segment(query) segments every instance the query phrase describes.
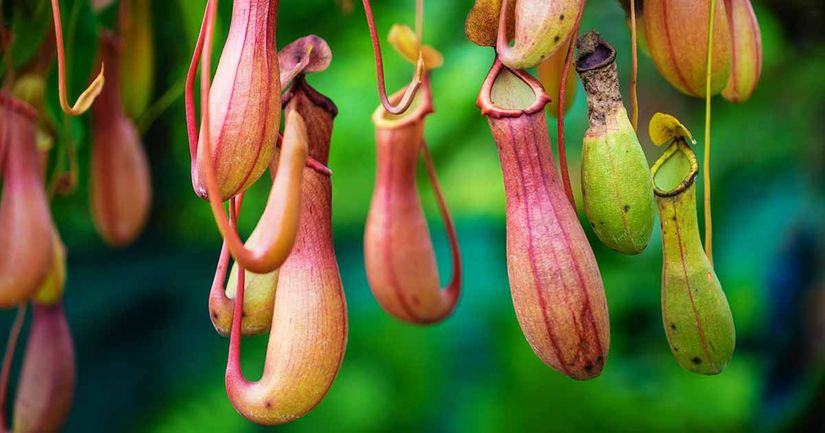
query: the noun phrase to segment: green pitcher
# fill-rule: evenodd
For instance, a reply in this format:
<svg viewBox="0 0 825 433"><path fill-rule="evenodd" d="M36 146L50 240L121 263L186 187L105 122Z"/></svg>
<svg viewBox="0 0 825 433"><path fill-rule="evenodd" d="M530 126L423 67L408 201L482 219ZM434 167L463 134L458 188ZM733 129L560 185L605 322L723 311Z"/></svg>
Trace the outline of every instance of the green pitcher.
<svg viewBox="0 0 825 433"><path fill-rule="evenodd" d="M589 221L598 238L609 248L625 254L637 254L644 250L650 239L654 223L655 208L653 200L653 187L646 158L622 103L615 62L616 50L593 30L579 38L577 45L579 52L576 62L576 68L583 82L589 106L589 127L584 138L582 152L582 190L584 206Z"/></svg>
<svg viewBox="0 0 825 433"><path fill-rule="evenodd" d="M713 267L703 249L698 230L695 185L695 180L698 174L698 161L688 142L691 138L689 132L673 117L656 113L651 122L651 139L659 145L669 138L670 146L652 167L654 190L661 223L663 251L662 292L662 315L665 332L674 357L683 368L693 372L709 375L720 373L731 358L735 347L735 330L730 308Z"/></svg>

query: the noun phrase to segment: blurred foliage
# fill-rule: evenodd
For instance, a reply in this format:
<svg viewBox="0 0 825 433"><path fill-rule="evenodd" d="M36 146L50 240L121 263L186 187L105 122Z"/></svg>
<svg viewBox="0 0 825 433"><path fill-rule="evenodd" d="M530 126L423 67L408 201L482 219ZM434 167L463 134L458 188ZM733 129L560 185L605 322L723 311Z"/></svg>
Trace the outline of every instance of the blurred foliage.
<svg viewBox="0 0 825 433"><path fill-rule="evenodd" d="M429 1L426 8L425 41L443 52L446 64L433 75L436 113L428 119L427 135L448 201L456 219L467 273L463 297L454 315L438 326L416 327L397 322L377 307L365 281L361 240L374 179L374 145L370 115L377 105L374 65L365 21L358 2L350 15L342 12L332 0L281 1L278 28L278 47L310 32L327 39L335 56L329 70L308 79L340 107L332 142L333 218L338 257L348 299L351 326L347 356L328 397L307 417L278 429L285 431L726 431L804 430L823 425L825 384L822 353L825 281L821 274L823 187L825 97L823 27L797 26L823 14L819 1L754 1L765 42L762 80L750 102L734 106L717 97L713 104L713 165L716 267L736 319L739 346L732 362L719 377L702 377L680 370L671 356L661 326L659 292L662 253L658 231L643 255L622 257L593 242L611 307L612 348L603 376L586 383L574 382L546 367L535 357L521 334L510 302L505 263L503 186L495 147L485 121L474 105L494 52L472 45L464 38L463 19L472 2ZM95 233L88 211L88 116L71 120L67 130L80 150L81 186L75 195L54 201L53 213L70 250L66 307L77 346L79 375L76 399L66 432L265 432L237 415L225 395L223 380L228 341L214 333L207 315L207 295L219 249L219 236L206 203L192 195L182 97L152 124L144 138L155 184L152 220L139 243L123 251L107 251ZM184 78L202 18L204 0L154 1L153 13L157 62L156 98ZM111 9L96 17L86 0L62 0L71 76L70 95L77 95L96 68L97 32L115 21ZM656 111L672 112L694 131L702 130L703 101L681 95L660 78L649 59L640 55L640 125ZM50 10L45 0L9 0L2 7L16 34L13 59L22 65L48 33ZM618 48L618 65L625 89L629 88L630 42L619 2L589 2L581 29L596 28ZM579 90L567 121L568 150L574 185L578 184L579 144L587 124L584 92ZM413 24L413 0L374 3L380 31L384 35L393 23ZM423 176L421 188L444 270L449 256L433 196ZM269 185L263 180L248 193L240 229L248 234L262 208ZM245 372L250 379L259 376L266 338L244 340ZM412 72L409 65L388 49L385 58L390 89L404 84ZM217 41L223 40L231 12L231 1L221 1ZM639 137L650 162L660 154L644 134ZM51 116L61 125L56 92L50 93ZM54 69L49 78L49 89L58 88ZM0 316L7 330L13 313Z"/></svg>

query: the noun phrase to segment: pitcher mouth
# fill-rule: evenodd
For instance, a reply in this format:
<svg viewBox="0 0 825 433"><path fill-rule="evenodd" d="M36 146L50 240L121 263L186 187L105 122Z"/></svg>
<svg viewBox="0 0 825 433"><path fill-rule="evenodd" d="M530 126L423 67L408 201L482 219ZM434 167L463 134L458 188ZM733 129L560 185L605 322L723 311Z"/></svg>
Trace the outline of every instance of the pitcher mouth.
<svg viewBox="0 0 825 433"><path fill-rule="evenodd" d="M37 110L32 106L26 102L20 99L10 95L4 92L0 92L0 106L6 107L12 111L21 115L25 118L33 123L37 121Z"/></svg>
<svg viewBox="0 0 825 433"><path fill-rule="evenodd" d="M695 154L691 148L683 138L677 138L664 153L654 164L651 169L651 175L653 179L654 187L654 194L659 197L673 197L679 195L693 185L698 174L698 161Z"/></svg>
<svg viewBox="0 0 825 433"><path fill-rule="evenodd" d="M592 31L580 37L577 43L577 47L580 53L576 61L576 70L580 73L594 70L606 67L615 62L616 54L615 48L605 41L598 32Z"/></svg>
<svg viewBox="0 0 825 433"><path fill-rule="evenodd" d="M540 82L523 70L512 69L504 65L497 57L483 84L476 103L483 115L493 118L511 118L518 117L524 114L532 114L543 111L545 106L550 100Z"/></svg>

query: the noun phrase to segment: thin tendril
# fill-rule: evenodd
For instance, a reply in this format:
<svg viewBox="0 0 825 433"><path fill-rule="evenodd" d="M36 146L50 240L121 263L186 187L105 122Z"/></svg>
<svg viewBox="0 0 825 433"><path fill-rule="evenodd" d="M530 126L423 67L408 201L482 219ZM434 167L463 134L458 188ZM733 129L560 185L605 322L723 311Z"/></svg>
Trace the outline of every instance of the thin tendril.
<svg viewBox="0 0 825 433"><path fill-rule="evenodd" d="M566 152L565 139L565 126L564 122L566 89L569 72L571 67L574 50L574 42L579 30L582 16L586 1L583 0L578 13L576 24L571 32L569 44L565 59L560 81L558 97L557 134L559 163L563 186L567 197L574 209L576 205L569 174Z"/></svg>
<svg viewBox="0 0 825 433"><path fill-rule="evenodd" d="M197 115L195 111L194 90L198 67L202 55L209 16L211 0L208 0L205 10L204 15L191 62L187 73L185 87L185 111L189 144L190 158L194 160L197 156L198 136L198 130Z"/></svg>
<svg viewBox="0 0 825 433"><path fill-rule="evenodd" d="M77 185L77 181L79 170L79 164L77 156L77 143L74 139L70 139L67 143L66 152L67 150L69 168L70 184L69 186L71 191L73 192Z"/></svg>
<svg viewBox="0 0 825 433"><path fill-rule="evenodd" d="M70 182L69 189L73 189L75 184L77 167L75 147L69 117L64 115L62 118L60 135L61 139L57 140L56 159L51 177L47 185L47 194L50 200L54 198L59 192L62 195L66 194L66 185L63 184L67 173L70 177ZM76 1L70 11L69 16L69 23L66 41L70 47L74 42L77 25L79 18L80 3ZM66 71L64 78L66 82L71 81L70 71ZM62 43L57 44L58 49L62 49ZM55 34L59 29L55 28Z"/></svg>
<svg viewBox="0 0 825 433"><path fill-rule="evenodd" d="M55 160L54 167L47 185L47 195L50 200L54 198L59 192L62 196L65 192L61 183L66 173L70 173L71 169L71 165L68 160L68 156L74 146L74 140L72 135L70 121L68 116L62 116L61 129L60 135L61 139L57 140L55 152L57 156Z"/></svg>
<svg viewBox="0 0 825 433"><path fill-rule="evenodd" d="M638 118L639 114L638 109L637 84L638 67L637 46L637 26L635 0L630 0L631 30L631 48L632 62L631 85L631 122L635 132L638 127Z"/></svg>
<svg viewBox="0 0 825 433"><path fill-rule="evenodd" d="M7 341L6 348L2 363L2 369L0 369L0 429L7 430L6 418L5 413L7 393L10 373L16 347L25 319L27 304L22 302L18 307L18 311Z"/></svg>
<svg viewBox="0 0 825 433"><path fill-rule="evenodd" d="M706 90L705 100L706 104L705 129L704 172L704 208L705 230L705 251L711 265L713 265L712 240L711 188L710 171L711 131L711 85L712 63L712 46L714 25L715 7L716 0L710 0L710 7L708 28L707 51Z"/></svg>
<svg viewBox="0 0 825 433"><path fill-rule="evenodd" d="M424 14L423 9L423 0L416 0L416 13L415 30L418 41L421 44L423 44L423 18Z"/></svg>
<svg viewBox="0 0 825 433"><path fill-rule="evenodd" d="M245 289L245 270L241 264L236 262L238 269L236 294L235 295L233 313L232 326L231 330L227 368L227 377L230 373L239 375L239 379L245 380L243 373L240 368L240 356L241 334ZM230 201L230 228L237 233L237 225L240 209L239 202L237 206L234 196Z"/></svg>
<svg viewBox="0 0 825 433"><path fill-rule="evenodd" d="M128 2L131 0L119 0L118 15L117 19L118 31L121 35L124 35L128 29L128 21L129 9Z"/></svg>
<svg viewBox="0 0 825 433"><path fill-rule="evenodd" d="M445 291L451 303L456 301L460 293L462 274L462 264L457 236L454 223L448 208L438 180L430 152L426 142L422 140L421 149L423 158L432 189L436 198L448 238L450 244L453 268L453 272L451 280Z"/></svg>
<svg viewBox="0 0 825 433"><path fill-rule="evenodd" d="M155 121L174 103L180 98L186 86L185 80L178 80L151 105L147 108L137 121L137 128L140 135L145 134Z"/></svg>
<svg viewBox="0 0 825 433"><path fill-rule="evenodd" d="M312 169L318 173L327 177L331 177L333 173L329 167L309 155L306 158L305 167ZM277 161L273 158L269 166L271 180L274 180L277 170ZM282 133L278 132L276 139L276 149L280 150L283 139Z"/></svg>
<svg viewBox="0 0 825 433"><path fill-rule="evenodd" d="M57 140L55 152L56 156L53 169L46 184L47 184L47 195L50 201L56 195L59 178L64 173L65 157L65 150L61 140ZM66 125L62 125L61 135L65 135L67 130ZM65 116L63 121L65 124Z"/></svg>
<svg viewBox="0 0 825 433"><path fill-rule="evenodd" d="M54 30L58 64L58 82L59 98L61 109L67 114L71 116L77 116L83 114L91 105L99 94L104 84L104 67L102 63L99 74L87 88L81 94L73 105L69 105L67 93L67 77L63 35L60 11L59 0L51 0ZM81 3L77 2L74 4L78 5Z"/></svg>
<svg viewBox="0 0 825 433"><path fill-rule="evenodd" d="M507 38L507 12L509 9L509 0L503 0L501 3L501 8L499 14L499 21L497 37L496 44L496 52L498 53L500 49L509 48L509 41Z"/></svg>
<svg viewBox="0 0 825 433"><path fill-rule="evenodd" d="M0 36L2 36L2 49L6 51L3 55L3 63L6 70L5 73L3 87L5 92L10 93L15 77L14 67L12 57L12 46L14 42L14 34L9 30L2 28L0 31ZM1 9L0 12L0 25L5 22L5 17Z"/></svg>
<svg viewBox="0 0 825 433"><path fill-rule="evenodd" d="M64 184L60 193L66 195L74 191L77 185L77 181L79 170L77 158L77 151L76 142L72 134L71 123L68 116L62 116L64 120L64 126L67 136L64 151L66 155L67 170L63 173L68 176L68 184ZM76 38L78 23L80 19L81 6L81 2L75 2L70 11L68 33L66 39L68 46L73 46ZM71 82L71 69L66 72L66 81Z"/></svg>
<svg viewBox="0 0 825 433"><path fill-rule="evenodd" d="M404 113L412 103L417 92L422 83L422 79L424 67L423 57L420 52L413 78L399 102L395 106L390 102L386 90L383 66L383 62L379 38L377 32L371 6L369 0L362 0L371 39L376 65L379 96L384 109L391 114L398 115ZM417 17L416 27L418 31L421 24Z"/></svg>

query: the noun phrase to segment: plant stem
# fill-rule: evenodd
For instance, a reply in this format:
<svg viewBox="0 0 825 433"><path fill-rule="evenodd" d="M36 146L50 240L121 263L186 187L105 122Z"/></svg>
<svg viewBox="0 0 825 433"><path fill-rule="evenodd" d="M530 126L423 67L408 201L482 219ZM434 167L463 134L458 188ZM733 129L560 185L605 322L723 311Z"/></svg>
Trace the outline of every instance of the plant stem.
<svg viewBox="0 0 825 433"><path fill-rule="evenodd" d="M416 0L415 30L416 35L418 39L419 44L423 45L423 13L424 15L423 9L424 7L423 0Z"/></svg>
<svg viewBox="0 0 825 433"><path fill-rule="evenodd" d="M56 156L53 169L47 184L47 194L50 201L57 195L62 176L67 172L66 165L69 144L73 139L71 133L71 129L68 116L63 115L60 136L55 138L56 143L54 149Z"/></svg>
<svg viewBox="0 0 825 433"><path fill-rule="evenodd" d="M0 430L7 431L8 427L6 423L5 411L8 385L10 373L16 347L25 319L27 304L23 303L18 306L18 311L7 341L6 350L2 363L2 367L0 370Z"/></svg>
<svg viewBox="0 0 825 433"><path fill-rule="evenodd" d="M151 105L145 111L137 120L137 128L140 135L144 135L152 125L157 118L179 99L184 92L186 85L185 79L179 79L162 95Z"/></svg>
<svg viewBox="0 0 825 433"><path fill-rule="evenodd" d="M637 85L638 64L637 51L637 30L636 13L635 0L630 0L631 32L631 46L632 63L631 84L631 123L635 132L638 128L638 108Z"/></svg>
<svg viewBox="0 0 825 433"><path fill-rule="evenodd" d="M707 56L705 108L706 109L705 122L705 143L703 163L704 189L705 251L712 266L713 265L712 244L712 225L711 202L710 158L711 146L711 85L712 63L712 47L715 11L715 6L716 0L710 0L710 4L707 45Z"/></svg>

